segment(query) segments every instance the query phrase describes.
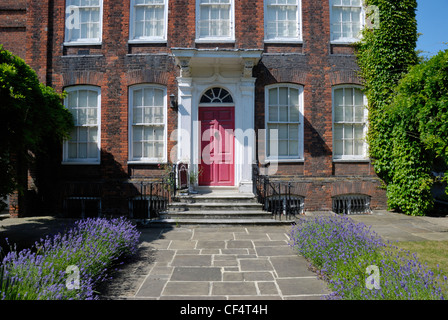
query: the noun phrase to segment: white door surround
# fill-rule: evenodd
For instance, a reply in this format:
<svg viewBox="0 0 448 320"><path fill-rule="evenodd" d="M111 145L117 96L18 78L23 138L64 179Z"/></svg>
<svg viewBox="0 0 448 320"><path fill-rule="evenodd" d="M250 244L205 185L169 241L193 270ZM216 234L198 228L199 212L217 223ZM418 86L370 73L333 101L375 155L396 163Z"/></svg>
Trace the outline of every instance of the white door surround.
<svg viewBox="0 0 448 320"><path fill-rule="evenodd" d="M254 112L255 100L255 80L252 76L252 69L261 58L262 50L219 50L197 49L172 49L172 53L176 60L177 65L181 68L181 75L177 78L178 84L178 119L177 150L177 162L188 163L190 170L197 172L200 155L200 127L198 123L198 109L202 95L210 88L217 87L225 89L232 95L235 112L235 186L239 188L239 192L252 192L252 165L256 161L255 152ZM208 107L214 104L207 104Z"/></svg>

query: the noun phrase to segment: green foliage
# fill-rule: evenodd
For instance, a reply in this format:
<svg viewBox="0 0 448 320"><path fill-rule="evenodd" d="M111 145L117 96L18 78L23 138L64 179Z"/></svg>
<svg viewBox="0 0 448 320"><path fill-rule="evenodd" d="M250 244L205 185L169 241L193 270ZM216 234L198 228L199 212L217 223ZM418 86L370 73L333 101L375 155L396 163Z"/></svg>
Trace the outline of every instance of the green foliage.
<svg viewBox="0 0 448 320"><path fill-rule="evenodd" d="M433 208L433 202L431 191L433 180L431 176L432 158L426 147L429 141L438 142L443 135L438 135L425 138L420 135L422 127L412 113L421 106L422 101L414 101L408 104L404 103L410 92L419 96L422 87L416 84L410 84L407 91L399 94L396 89L401 80L405 77L411 68L418 64L419 60L416 51L417 32L416 13L417 4L416 0L366 0L364 4L377 6L380 14L379 27L374 29L364 29L363 38L357 45L357 56L369 104L369 130L367 139L369 144L369 152L376 172L385 183L387 189L388 205L390 209L397 209L411 215L425 215ZM431 114L425 113L420 115L420 122L424 123Z"/></svg>
<svg viewBox="0 0 448 320"><path fill-rule="evenodd" d="M431 210L433 201L431 191L434 179L431 175L431 170L448 170L448 111L448 50L441 52L436 56L413 67L405 77L400 81L387 114L394 122L394 161L395 171L393 184L387 189L391 196L393 206L411 214L422 214ZM400 203L398 197L414 196L412 207L404 208L410 204ZM448 171L445 175L445 180L448 176ZM405 202L406 198L400 201Z"/></svg>
<svg viewBox="0 0 448 320"><path fill-rule="evenodd" d="M20 58L5 50L0 45L0 113L1 117L0 136L0 198L10 193L16 189L23 192L24 186L20 184L19 171L27 169L27 164L30 159L30 155L48 151L48 146L61 141L68 136L73 125L72 116L62 103L63 95L57 93L51 88L40 83L36 73Z"/></svg>
<svg viewBox="0 0 448 320"><path fill-rule="evenodd" d="M364 80L365 91L369 104L369 130L368 137L370 157L374 160L374 165L377 173L387 184L392 180L393 170L391 165L392 153L391 137L393 124L391 120L384 111L387 107L393 94L393 90L403 75L407 73L409 67L417 63L417 56L415 50L417 38L417 26L415 12L417 5L416 0L365 0L365 6L373 5L378 7L380 19L378 28L363 30L363 38L357 45L357 58L361 71L361 75Z"/></svg>

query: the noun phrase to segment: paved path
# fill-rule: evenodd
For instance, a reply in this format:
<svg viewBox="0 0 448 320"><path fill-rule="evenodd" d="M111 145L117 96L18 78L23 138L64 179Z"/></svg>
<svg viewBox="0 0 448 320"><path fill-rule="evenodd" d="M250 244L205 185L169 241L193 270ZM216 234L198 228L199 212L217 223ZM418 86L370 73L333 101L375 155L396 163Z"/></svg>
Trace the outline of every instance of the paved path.
<svg viewBox="0 0 448 320"><path fill-rule="evenodd" d="M316 274L308 269L308 263L288 245L290 226L237 227L210 227L150 228L142 230L141 259L119 272L118 281L108 287L108 298L117 299L143 299L162 300L199 299L228 300L237 299L249 300L262 299L266 300L275 299L287 300L294 299L319 299L329 292L324 281L317 278Z"/></svg>
<svg viewBox="0 0 448 320"><path fill-rule="evenodd" d="M115 299L162 300L175 299L239 299L246 300L265 299L319 299L329 292L325 283L308 269L308 263L288 246L288 236L291 226L237 227L183 227L178 228L174 227L141 229L142 235L139 255L130 263L126 263L104 290L104 298ZM351 215L352 219L370 226L386 240L399 241L448 240L448 217L412 217L401 214L384 211L377 211L370 215ZM64 219L57 219L50 217L32 217L16 219L7 218L0 221L0 244L7 236L11 243L19 242L22 247L28 247L44 235L60 229L71 221ZM323 213L309 213L310 216Z"/></svg>

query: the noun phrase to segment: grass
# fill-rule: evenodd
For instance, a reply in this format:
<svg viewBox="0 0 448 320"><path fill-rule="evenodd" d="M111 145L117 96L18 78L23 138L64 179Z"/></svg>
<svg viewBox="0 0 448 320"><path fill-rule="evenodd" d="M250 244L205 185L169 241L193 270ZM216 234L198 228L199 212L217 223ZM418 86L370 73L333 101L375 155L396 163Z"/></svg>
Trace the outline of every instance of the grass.
<svg viewBox="0 0 448 320"><path fill-rule="evenodd" d="M420 261L427 264L428 268L434 272L439 273L443 276L448 276L448 241L431 241L408 241L398 242L395 244L398 248L409 251L415 253ZM443 289L448 297L448 286L445 285Z"/></svg>

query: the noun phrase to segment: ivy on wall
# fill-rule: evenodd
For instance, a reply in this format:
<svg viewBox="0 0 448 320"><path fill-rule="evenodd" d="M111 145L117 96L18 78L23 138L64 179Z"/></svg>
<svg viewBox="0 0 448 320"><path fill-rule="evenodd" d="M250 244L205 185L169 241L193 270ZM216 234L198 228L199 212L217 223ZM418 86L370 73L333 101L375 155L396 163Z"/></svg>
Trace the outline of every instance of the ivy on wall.
<svg viewBox="0 0 448 320"><path fill-rule="evenodd" d="M447 55L439 54L436 59L419 63L419 59L415 49L417 40L416 0L365 0L364 5L378 7L379 19L373 28L364 28L362 40L356 44L357 50L357 58L368 101L369 119L369 130L368 135L369 151L375 170L386 186L389 208L399 210L410 215L426 215L433 207L433 198L431 192L434 179L431 173L436 163L447 163L447 95Z"/></svg>

